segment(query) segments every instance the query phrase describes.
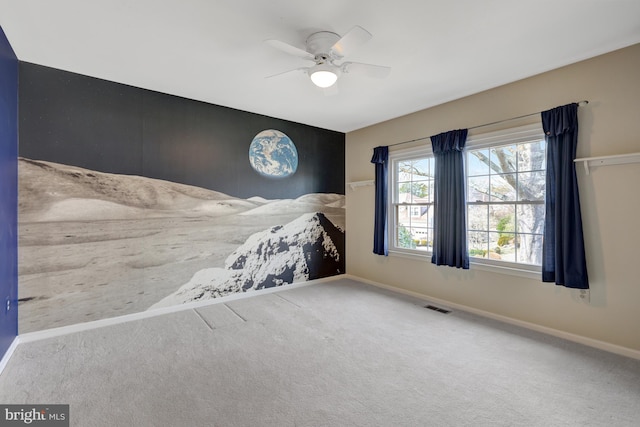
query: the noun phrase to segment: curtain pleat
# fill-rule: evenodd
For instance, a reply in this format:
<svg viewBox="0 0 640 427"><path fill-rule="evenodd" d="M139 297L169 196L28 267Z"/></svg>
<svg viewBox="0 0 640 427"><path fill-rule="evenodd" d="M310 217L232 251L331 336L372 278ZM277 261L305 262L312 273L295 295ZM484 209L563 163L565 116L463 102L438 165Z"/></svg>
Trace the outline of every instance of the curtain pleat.
<svg viewBox="0 0 640 427"><path fill-rule="evenodd" d="M545 210L545 224L543 244L542 282L554 282L565 287L583 289L589 289L578 186L574 160L576 155L578 131L577 104L573 103L546 111L541 113L543 128L547 145L547 164Z"/></svg>
<svg viewBox="0 0 640 427"><path fill-rule="evenodd" d="M469 263L466 227L466 186L463 151L466 141L468 129L461 129L443 133L431 137L435 163L434 225L434 234L432 262L437 265L445 265L458 268L469 269Z"/></svg>
<svg viewBox="0 0 640 427"><path fill-rule="evenodd" d="M387 178L388 170L388 146L375 147L371 161L375 166L375 207L374 230L374 241L373 254L388 256L387 209L387 202L388 182Z"/></svg>

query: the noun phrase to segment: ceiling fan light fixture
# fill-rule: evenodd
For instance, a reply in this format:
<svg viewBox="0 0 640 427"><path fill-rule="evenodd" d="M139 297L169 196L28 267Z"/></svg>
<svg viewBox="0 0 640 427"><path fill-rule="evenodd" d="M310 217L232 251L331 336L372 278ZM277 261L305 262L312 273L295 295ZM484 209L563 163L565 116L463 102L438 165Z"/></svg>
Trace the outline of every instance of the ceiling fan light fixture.
<svg viewBox="0 0 640 427"><path fill-rule="evenodd" d="M327 64L320 64L313 67L309 70L309 75L313 83L317 86L321 88L327 88L332 86L337 81L338 77L338 70L331 66Z"/></svg>
<svg viewBox="0 0 640 427"><path fill-rule="evenodd" d="M321 88L327 88L333 85L337 80L337 75L330 71L325 71L322 70L313 72L310 77L313 83L317 86Z"/></svg>

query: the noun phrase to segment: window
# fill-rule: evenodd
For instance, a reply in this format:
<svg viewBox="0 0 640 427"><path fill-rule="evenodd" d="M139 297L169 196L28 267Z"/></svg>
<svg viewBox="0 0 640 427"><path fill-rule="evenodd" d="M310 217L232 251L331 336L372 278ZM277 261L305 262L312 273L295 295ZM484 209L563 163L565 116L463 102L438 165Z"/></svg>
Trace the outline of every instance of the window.
<svg viewBox="0 0 640 427"><path fill-rule="evenodd" d="M391 161L392 169L390 175L393 181L391 188L392 207L389 211L394 220L389 224L393 224L393 235L390 240L392 248L426 251L430 250L433 237L433 174L434 160L432 156L421 153L405 153Z"/></svg>
<svg viewBox="0 0 640 427"><path fill-rule="evenodd" d="M542 258L542 236L544 224L545 164L546 157L544 136L540 125L532 125L468 138L465 151L467 195L467 233L470 258L473 265L497 266L521 270L538 271ZM434 162L429 143L423 149L401 150L390 153L390 199L392 207L389 211L390 252L424 255L430 253L433 236L433 202Z"/></svg>
<svg viewBox="0 0 640 427"><path fill-rule="evenodd" d="M500 260L520 264L541 265L542 255L542 236L544 224L545 162L545 142L543 137L529 141L504 145L496 145L486 148L467 149L466 154L467 180L467 221L469 253L471 257Z"/></svg>

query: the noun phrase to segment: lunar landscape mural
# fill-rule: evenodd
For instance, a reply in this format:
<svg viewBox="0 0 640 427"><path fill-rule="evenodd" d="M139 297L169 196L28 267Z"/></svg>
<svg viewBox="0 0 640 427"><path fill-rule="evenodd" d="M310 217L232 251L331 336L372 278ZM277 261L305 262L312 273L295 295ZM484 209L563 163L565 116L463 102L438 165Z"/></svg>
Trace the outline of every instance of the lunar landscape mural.
<svg viewBox="0 0 640 427"><path fill-rule="evenodd" d="M242 199L206 189L151 178L104 173L56 163L19 158L20 329L23 333L138 312L157 307L196 301L344 273L344 194L309 194L293 199L268 200L258 197Z"/></svg>
<svg viewBox="0 0 640 427"><path fill-rule="evenodd" d="M345 273L344 133L332 131L32 64L21 61L19 65L18 254L18 326L20 334L109 318L192 302L196 302Z"/></svg>

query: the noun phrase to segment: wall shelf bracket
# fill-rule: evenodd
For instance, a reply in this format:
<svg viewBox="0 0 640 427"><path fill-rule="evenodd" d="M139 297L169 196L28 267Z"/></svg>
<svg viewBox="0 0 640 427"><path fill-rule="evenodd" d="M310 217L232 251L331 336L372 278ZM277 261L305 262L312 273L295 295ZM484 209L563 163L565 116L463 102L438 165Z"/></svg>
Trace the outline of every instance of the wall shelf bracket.
<svg viewBox="0 0 640 427"><path fill-rule="evenodd" d="M590 167L610 165L621 164L636 163L640 163L640 153L628 153L630 154L625 154L605 156L582 158L575 159L574 162L577 163L582 162L586 173L588 176L590 172Z"/></svg>
<svg viewBox="0 0 640 427"><path fill-rule="evenodd" d="M359 187L368 186L373 186L375 182L374 180L366 180L362 181L355 181L346 183L350 186L350 187L353 191L354 190Z"/></svg>

